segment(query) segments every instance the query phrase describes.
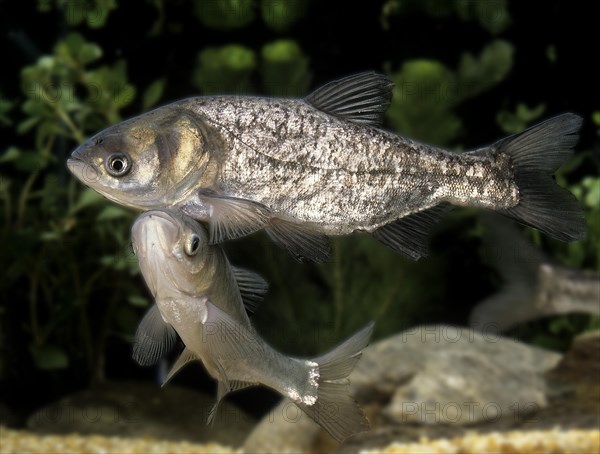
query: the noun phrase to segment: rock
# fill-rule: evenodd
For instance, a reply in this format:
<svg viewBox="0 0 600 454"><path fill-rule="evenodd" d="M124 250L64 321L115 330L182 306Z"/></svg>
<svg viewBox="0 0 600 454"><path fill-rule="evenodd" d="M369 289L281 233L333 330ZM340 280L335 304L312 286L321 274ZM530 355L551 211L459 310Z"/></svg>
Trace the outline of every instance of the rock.
<svg viewBox="0 0 600 454"><path fill-rule="evenodd" d="M38 433L65 434L69 433L111 435L133 437L152 437L167 440L202 442L210 441L229 446L236 447L241 445L256 423L255 420L233 405L225 401L221 402L218 413L212 426L206 426L206 417L215 402L215 397L203 394L192 390L171 385L163 388L150 383L124 382L104 383L95 388L78 392L40 410L29 418L27 424L29 429Z"/></svg>
<svg viewBox="0 0 600 454"><path fill-rule="evenodd" d="M248 437L242 447L243 451L248 453L265 454L277 452L282 454L295 453L322 452L330 452L337 443L309 417L288 399L284 399L263 418ZM329 437L331 445L329 450L314 451L316 440L321 432L323 437Z"/></svg>
<svg viewBox="0 0 600 454"><path fill-rule="evenodd" d="M539 412L529 423L528 427L543 429L547 429L558 426L564 428L600 428L600 331L593 331L577 336L570 347L556 367L546 374L546 378L548 385L549 403L548 407Z"/></svg>
<svg viewBox="0 0 600 454"><path fill-rule="evenodd" d="M538 409L546 405L545 383L543 373L555 366L560 359L560 355L495 335L483 334L467 328L440 325L415 328L379 342L366 350L350 378L354 396L362 403L381 403L381 415L389 422L428 424L470 424L492 421L518 413L527 408Z"/></svg>

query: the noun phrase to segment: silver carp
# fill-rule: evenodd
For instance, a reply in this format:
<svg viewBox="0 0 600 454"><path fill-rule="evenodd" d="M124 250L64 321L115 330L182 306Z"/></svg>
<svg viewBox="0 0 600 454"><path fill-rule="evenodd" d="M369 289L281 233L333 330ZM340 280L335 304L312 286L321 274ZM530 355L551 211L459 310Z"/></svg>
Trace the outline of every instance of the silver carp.
<svg viewBox="0 0 600 454"><path fill-rule="evenodd" d="M76 178L118 204L142 210L177 206L194 219L209 223L210 243L217 243L265 229L272 239L298 258L322 261L329 256L329 237L367 231L384 244L415 260L427 254L428 233L451 205L490 208L563 241L579 240L585 233L584 214L574 196L554 183L551 174L571 156L583 119L575 114L563 114L477 151L456 153L408 139L382 129L383 115L392 98L393 84L385 75L362 73L329 83L303 99L232 96L195 97L172 103L105 129L87 140L72 153L67 165Z"/></svg>
<svg viewBox="0 0 600 454"><path fill-rule="evenodd" d="M249 386L263 384L288 397L335 438L340 441L357 432L368 430L369 424L362 411L348 393L347 378L367 345L373 330L372 322L333 350L317 358L303 359L287 356L270 347L253 328L246 312L238 282L244 281L244 288L258 289L258 294L264 291L264 281L248 272L241 273L232 268L220 246L209 245L207 232L202 225L183 214L172 210L151 210L140 215L132 227L133 247L139 262L141 271L156 303L144 318L136 334L134 357L140 364L153 364L171 348L177 335L182 339L185 348L169 373L167 381L188 362L197 360L201 361L210 375L218 381L217 402L210 413L209 422L214 416L220 401L227 393Z"/></svg>

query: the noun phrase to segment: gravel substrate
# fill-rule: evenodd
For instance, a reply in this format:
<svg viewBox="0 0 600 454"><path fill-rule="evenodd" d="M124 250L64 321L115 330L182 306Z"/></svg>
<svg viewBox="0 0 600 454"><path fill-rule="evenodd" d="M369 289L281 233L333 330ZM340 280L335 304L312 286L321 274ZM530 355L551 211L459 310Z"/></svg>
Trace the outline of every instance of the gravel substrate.
<svg viewBox="0 0 600 454"><path fill-rule="evenodd" d="M157 440L148 438L131 439L119 437L110 437L95 435L82 436L78 435L37 435L29 432L13 430L0 427L0 454L7 454L41 453L48 454L76 453L97 454L117 453L122 454L152 453L161 454L171 453L184 454L232 454L238 452L231 448L225 447L215 443L197 444L186 442L177 442Z"/></svg>
<svg viewBox="0 0 600 454"><path fill-rule="evenodd" d="M418 443L411 443L405 444L393 443L382 449L361 451L361 454L381 454L438 453L464 454L471 453L527 454L542 453L560 454L565 453L600 453L600 430L573 430L563 431L556 429L547 431L517 431L502 433L495 432L483 435L474 433L468 434L461 438L430 440L424 438Z"/></svg>
<svg viewBox="0 0 600 454"><path fill-rule="evenodd" d="M475 453L527 454L540 453L600 453L600 430L573 430L563 431L557 429L546 431L518 431L480 435L475 433L460 438L431 440L424 438L418 443L399 444L393 443L382 449L361 451L361 454L440 453L462 454ZM46 454L65 453L107 454L111 453L128 454L138 453L217 454L243 454L241 450L237 451L214 443L200 444L164 441L148 438L130 439L117 437L69 435L65 436L51 435L41 436L27 432L0 427L0 454L17 453L42 453Z"/></svg>

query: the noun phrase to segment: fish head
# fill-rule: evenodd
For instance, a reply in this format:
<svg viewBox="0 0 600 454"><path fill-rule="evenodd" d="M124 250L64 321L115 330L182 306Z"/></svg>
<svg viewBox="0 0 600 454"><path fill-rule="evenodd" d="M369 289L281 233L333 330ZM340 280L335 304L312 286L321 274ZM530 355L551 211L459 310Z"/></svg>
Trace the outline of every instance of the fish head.
<svg viewBox="0 0 600 454"><path fill-rule="evenodd" d="M210 280L203 275L210 267L213 256L212 251L214 247L209 245L208 235L203 226L199 223L175 210L152 210L143 213L137 218L132 227L132 240L134 252L138 259L140 268L146 282L155 298L185 294L194 296L201 292Z"/></svg>
<svg viewBox="0 0 600 454"><path fill-rule="evenodd" d="M110 127L93 136L73 151L67 162L68 168L80 181L114 202L130 207L144 210L172 205L185 198L198 182L199 175L207 174L207 178L213 175L210 157L206 124L201 118L175 105L168 105Z"/></svg>

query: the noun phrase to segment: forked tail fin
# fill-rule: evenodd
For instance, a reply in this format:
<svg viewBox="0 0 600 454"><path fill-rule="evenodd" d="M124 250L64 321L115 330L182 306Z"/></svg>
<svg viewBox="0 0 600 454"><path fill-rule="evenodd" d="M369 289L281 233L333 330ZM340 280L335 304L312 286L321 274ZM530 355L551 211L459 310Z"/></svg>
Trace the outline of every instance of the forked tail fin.
<svg viewBox="0 0 600 454"><path fill-rule="evenodd" d="M312 405L298 404L307 414L328 432L338 441L342 441L352 435L369 429L369 423L362 410L349 394L349 388L347 378L354 368L361 356L362 350L368 345L374 326L374 322L372 322L330 352L312 360L319 365L319 371L317 401Z"/></svg>
<svg viewBox="0 0 600 454"><path fill-rule="evenodd" d="M564 241L579 240L585 236L586 226L583 210L576 199L571 193L557 185L551 176L572 154L579 137L578 132L582 123L581 117L571 113L567 113L555 117L528 129L523 132L504 139L491 146L491 151L495 154L504 153L510 156L519 193L519 203L514 207L498 210L498 212L513 218L519 222L537 229L554 238Z"/></svg>

